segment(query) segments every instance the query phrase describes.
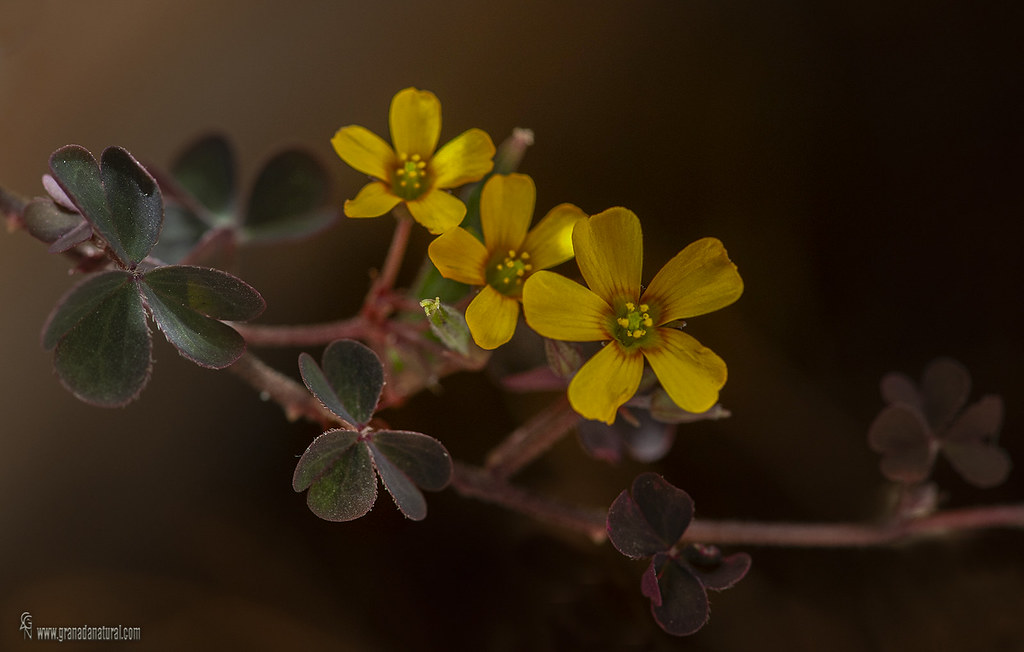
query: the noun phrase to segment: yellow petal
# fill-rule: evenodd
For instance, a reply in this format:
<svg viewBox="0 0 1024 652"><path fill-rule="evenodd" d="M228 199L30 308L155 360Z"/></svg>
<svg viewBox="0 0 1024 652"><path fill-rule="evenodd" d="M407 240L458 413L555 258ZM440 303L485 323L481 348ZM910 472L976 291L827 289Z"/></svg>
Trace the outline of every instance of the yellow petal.
<svg viewBox="0 0 1024 652"><path fill-rule="evenodd" d="M636 301L640 291L642 268L642 234L639 220L633 212L617 206L576 224L573 234L573 242L576 259L584 279L592 290L613 306L628 301Z"/></svg>
<svg viewBox="0 0 1024 652"><path fill-rule="evenodd" d="M529 176L521 174L494 175L487 182L482 190L480 202L480 214L484 240L489 251L504 254L511 250L518 252L525 238L533 215L535 199L535 184Z"/></svg>
<svg viewBox="0 0 1024 652"><path fill-rule="evenodd" d="M400 157L403 153L409 156L418 155L425 161L429 160L436 147L441 129L441 104L437 97L429 91L421 91L414 88L406 88L395 95L390 106L389 120L391 136L395 151Z"/></svg>
<svg viewBox="0 0 1024 652"><path fill-rule="evenodd" d="M519 314L519 302L502 294L486 284L468 306L465 317L474 341L482 348L489 350L494 349L508 342L514 333Z"/></svg>
<svg viewBox="0 0 1024 652"><path fill-rule="evenodd" d="M458 227L449 230L433 240L428 247L428 255L443 277L471 285L482 285L486 284L485 275L488 253L484 245L466 230Z"/></svg>
<svg viewBox="0 0 1024 652"><path fill-rule="evenodd" d="M743 283L735 265L730 261L722 243L714 238L704 238L691 244L669 261L652 280L640 301L658 306L658 325L677 319L695 317L725 307L738 299L743 290Z"/></svg>
<svg viewBox="0 0 1024 652"><path fill-rule="evenodd" d="M611 339L607 324L610 318L611 309L606 302L589 289L554 272L540 271L530 276L524 284L523 295L524 314L528 325L539 334L550 339L581 342L606 340Z"/></svg>
<svg viewBox="0 0 1024 652"><path fill-rule="evenodd" d="M399 203L401 199L391 193L387 184L378 181L365 185L354 199L345 201L344 206L344 212L347 217L354 218L377 217L386 213Z"/></svg>
<svg viewBox="0 0 1024 652"><path fill-rule="evenodd" d="M724 386L727 376L727 367L722 359L691 336L675 329L660 328L655 331L655 341L644 347L643 351L662 386L674 402L684 410L697 413L707 411L717 402L720 389Z"/></svg>
<svg viewBox="0 0 1024 652"><path fill-rule="evenodd" d="M331 143L339 157L353 168L377 179L388 180L391 170L394 166L395 156L391 147L381 138L366 128L356 125L351 125L339 129L332 138Z"/></svg>
<svg viewBox="0 0 1024 652"><path fill-rule="evenodd" d="M470 129L442 146L433 157L430 163L435 185L442 188L453 188L483 178L493 167L493 159L496 149L489 135L480 129Z"/></svg>
<svg viewBox="0 0 1024 652"><path fill-rule="evenodd" d="M466 206L456 197L442 190L433 189L428 191L421 197L414 201L407 202L407 206L414 219L434 234L439 234L459 225L466 214Z"/></svg>
<svg viewBox="0 0 1024 652"><path fill-rule="evenodd" d="M603 348L582 366L573 378L568 387L568 397L573 409L586 419L602 421L610 425L614 422L618 408L630 399L635 393L641 380L643 369L643 357L638 351L627 355L615 341Z"/></svg>
<svg viewBox="0 0 1024 652"><path fill-rule="evenodd" d="M573 229L577 222L586 219L585 213L576 206L567 203L554 207L527 235L521 248L530 254L530 261L536 270L550 268L573 257L572 235Z"/></svg>

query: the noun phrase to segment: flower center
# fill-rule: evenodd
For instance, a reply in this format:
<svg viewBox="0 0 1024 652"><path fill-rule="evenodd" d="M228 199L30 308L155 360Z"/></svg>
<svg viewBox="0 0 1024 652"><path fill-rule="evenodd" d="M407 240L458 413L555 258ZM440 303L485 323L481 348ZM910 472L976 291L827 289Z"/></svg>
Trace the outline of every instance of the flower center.
<svg viewBox="0 0 1024 652"><path fill-rule="evenodd" d="M654 324L649 312L649 306L645 304L636 305L631 302L626 302L618 312L613 329L613 335L624 347L629 348L641 344L652 329Z"/></svg>
<svg viewBox="0 0 1024 652"><path fill-rule="evenodd" d="M533 267L529 260L531 255L525 251L520 252L510 249L504 257L498 257L487 270L486 277L487 282L491 287L508 296L517 297L521 296L523 283L532 271Z"/></svg>
<svg viewBox="0 0 1024 652"><path fill-rule="evenodd" d="M418 154L409 155L403 152L400 156L392 178L392 191L399 197L408 201L417 199L425 193L430 187L428 176L427 162Z"/></svg>

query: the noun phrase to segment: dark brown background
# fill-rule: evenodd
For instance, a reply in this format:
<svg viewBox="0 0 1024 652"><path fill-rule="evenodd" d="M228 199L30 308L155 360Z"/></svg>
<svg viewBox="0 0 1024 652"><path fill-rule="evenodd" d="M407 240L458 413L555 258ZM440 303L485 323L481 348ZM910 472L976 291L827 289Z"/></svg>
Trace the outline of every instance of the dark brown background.
<svg viewBox="0 0 1024 652"><path fill-rule="evenodd" d="M707 234L722 238L745 278L746 294L733 308L691 322L692 332L728 360L731 377L722 397L734 418L685 428L669 457L653 467L694 496L700 516L816 520L871 518L884 502L885 488L863 435L881 405L876 381L892 368L917 376L931 357L952 354L973 371L977 396L1002 392L1007 402L1003 443L1023 461L1021 309L1021 8L1006 2L517 2L68 2L5 1L0 6L0 183L20 193L37 195L48 154L62 144L123 145L144 160L165 164L189 139L216 128L234 138L248 177L277 147L305 144L329 165L340 203L365 181L333 156L328 139L342 124L361 124L383 134L393 92L410 85L433 90L444 102L444 140L475 125L499 140L519 125L538 134L522 169L537 180L539 212L569 200L591 213L619 204L639 213L647 235L647 278L684 244ZM501 650L590 648L738 650L1014 650L1024 647L1021 533L991 533L887 551L753 551L754 570L736 589L714 596L711 625L684 642L654 630L638 587L642 565L514 515L444 493L430 497L430 517L420 524L403 521L385 495L368 518L344 526L317 521L290 487L291 470L314 430L289 423L229 375L199 370L158 341L155 376L139 402L121 411L84 407L60 387L37 340L44 317L69 284L64 262L21 233L0 237L0 648L17 643L19 614L30 610L38 625L119 624L142 626L144 650L194 647ZM312 243L249 252L238 271L269 299L265 323L313 321L351 314L386 246L390 220L346 222ZM392 420L443 439L455 456L474 462L533 406L468 376L449 379L441 396L423 396ZM645 465L608 466L585 458L570 438L525 475L524 483L582 502L605 506ZM941 464L938 473L951 505L1022 500L1021 472L997 490L972 490ZM291 373L297 350L267 355Z"/></svg>

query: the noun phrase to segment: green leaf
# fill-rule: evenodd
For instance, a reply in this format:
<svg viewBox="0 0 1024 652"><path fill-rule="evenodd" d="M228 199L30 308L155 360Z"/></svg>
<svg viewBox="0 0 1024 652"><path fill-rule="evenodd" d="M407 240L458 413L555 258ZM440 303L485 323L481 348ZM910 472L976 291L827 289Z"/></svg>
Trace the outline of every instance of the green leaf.
<svg viewBox="0 0 1024 652"><path fill-rule="evenodd" d="M99 166L90 152L77 145L69 145L58 150L50 157L50 168L54 177L92 226L106 241L115 256L127 267L133 268L149 254L158 239L163 216L162 196L155 180L126 150L116 147L104 149Z"/></svg>
<svg viewBox="0 0 1024 652"><path fill-rule="evenodd" d="M51 319L44 342L73 320L75 324L60 338L55 348L54 361L56 371L63 384L76 396L87 403L107 407L122 406L136 398L148 381L151 368L151 339L141 298L135 283L128 282L126 273L110 272L90 281L86 297L68 297Z"/></svg>
<svg viewBox="0 0 1024 652"><path fill-rule="evenodd" d="M172 167L171 172L177 183L197 200L204 207L216 215L230 214L236 192L235 182L236 174L233 154L229 142L221 135L215 134L200 139L182 154Z"/></svg>
<svg viewBox="0 0 1024 652"><path fill-rule="evenodd" d="M60 339L92 313L106 300L130 283L132 277L129 273L121 271L108 271L89 276L69 290L61 299L48 318L43 330L42 345L47 350L54 348Z"/></svg>
<svg viewBox="0 0 1024 652"><path fill-rule="evenodd" d="M338 340L327 346L322 357L322 364L319 368L309 354L301 354L299 358L300 371L307 388L330 410L353 425L365 425L373 416L383 385L383 368L375 353L364 345L353 340Z"/></svg>
<svg viewBox="0 0 1024 652"><path fill-rule="evenodd" d="M233 329L222 322L203 315L184 304L176 301L174 297L160 294L146 282L142 286L150 310L156 323L167 339L183 356L204 367L219 369L232 365L245 351L245 339Z"/></svg>
<svg viewBox="0 0 1024 652"><path fill-rule="evenodd" d="M246 321L258 317L266 307L265 301L257 291L245 282L230 274L216 269L193 266L176 265L156 268L145 274L144 282L160 297L167 302L180 304L208 317L232 321Z"/></svg>
<svg viewBox="0 0 1024 652"><path fill-rule="evenodd" d="M345 430L330 430L317 437L304 452L297 465L293 477L293 488L297 493L309 489L307 505L318 516L329 521L348 521L364 516L372 507L377 497L377 481L368 448L358 440L358 433Z"/></svg>
<svg viewBox="0 0 1024 652"><path fill-rule="evenodd" d="M324 208L329 196L329 178L323 166L314 158L299 150L288 150L277 155L264 166L254 184L244 221L243 232L248 239L265 241L300 237L325 227L337 217L337 210Z"/></svg>

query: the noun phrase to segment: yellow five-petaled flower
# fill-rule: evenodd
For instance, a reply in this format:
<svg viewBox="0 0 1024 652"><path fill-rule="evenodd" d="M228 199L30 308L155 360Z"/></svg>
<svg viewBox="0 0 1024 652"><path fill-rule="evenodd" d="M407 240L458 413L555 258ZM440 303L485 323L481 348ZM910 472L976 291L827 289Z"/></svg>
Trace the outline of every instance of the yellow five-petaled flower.
<svg viewBox="0 0 1024 652"><path fill-rule="evenodd" d="M567 394L573 408L585 418L613 424L618 409L634 395L640 383L645 357L670 398L684 410L701 413L715 405L728 373L723 360L691 336L668 324L677 320L698 316L731 304L742 294L743 284L735 265L730 261L720 240L707 237L691 244L669 261L656 275L641 294L642 256L642 233L637 215L624 208L612 208L578 223L572 235L577 263L589 288L552 272L537 272L525 284L523 294L524 315L528 325L545 338L570 341L609 341L572 377Z"/></svg>
<svg viewBox="0 0 1024 652"><path fill-rule="evenodd" d="M381 138L364 127L352 125L338 129L331 142L336 152L350 166L377 179L363 187L354 199L345 201L344 210L347 217L376 217L384 214L403 201L413 218L434 233L441 233L458 225L466 214L466 207L459 199L444 190L479 180L492 169L495 147L487 133L479 129L465 131L435 152L441 129L441 104L432 92L408 88L395 94L390 107L389 124L394 149Z"/></svg>
<svg viewBox="0 0 1024 652"><path fill-rule="evenodd" d="M536 271L552 267L573 257L572 235L574 225L587 217L579 208L571 204L562 204L552 209L533 229L528 231L534 210L536 191L531 177L520 174L493 175L482 189L480 208L483 243L463 228L452 229L437 238L429 245L428 254L442 275L453 280L483 287L466 309L466 320L475 342L484 349L494 349L510 340L515 330L524 283Z"/></svg>

